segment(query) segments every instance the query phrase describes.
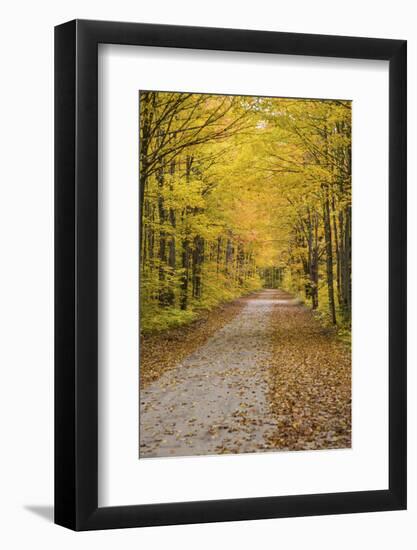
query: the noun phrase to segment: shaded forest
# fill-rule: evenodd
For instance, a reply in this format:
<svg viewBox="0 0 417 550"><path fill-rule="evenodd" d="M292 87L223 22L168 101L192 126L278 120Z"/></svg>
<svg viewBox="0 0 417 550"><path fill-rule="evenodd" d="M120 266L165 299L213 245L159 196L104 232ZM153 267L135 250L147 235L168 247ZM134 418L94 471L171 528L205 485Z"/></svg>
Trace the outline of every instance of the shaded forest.
<svg viewBox="0 0 417 550"><path fill-rule="evenodd" d="M351 321L351 105L350 101L272 98L140 91L140 278L141 330L147 332L177 326L195 319L201 312L262 288L282 288L300 297L328 323L349 329Z"/></svg>

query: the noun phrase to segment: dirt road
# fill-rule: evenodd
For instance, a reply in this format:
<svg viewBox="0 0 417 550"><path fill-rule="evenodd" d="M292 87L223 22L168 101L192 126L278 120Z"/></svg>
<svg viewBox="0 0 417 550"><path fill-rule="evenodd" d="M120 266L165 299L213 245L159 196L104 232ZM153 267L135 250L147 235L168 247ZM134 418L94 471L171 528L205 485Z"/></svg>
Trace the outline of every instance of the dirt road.
<svg viewBox="0 0 417 550"><path fill-rule="evenodd" d="M283 415L280 410L281 403L274 402L274 395L279 393L277 382L284 388L288 381L281 381L282 373L291 381L290 393L298 382L292 375L299 365L288 374L281 364L294 364L294 352L291 340L286 338L286 327L302 341L304 330L313 356L317 356L312 334L320 342L320 346L334 351L335 334L324 331L308 310L289 294L279 290L263 290L247 298L245 307L235 317L209 338L207 342L172 369L167 371L157 380L147 385L140 393L140 458L254 452L280 449L284 450L315 448L309 434L319 435L324 442L328 441L328 433L336 434L336 447L350 445L350 396L346 390L346 372L350 378L350 361L348 357L343 358L343 395L344 405L342 426L347 426L337 433L328 429L338 410L330 417L323 412L323 426L317 426L303 413L301 423L296 423L292 409ZM295 403L293 408L297 411L303 403L303 392L308 396L309 410L314 409L311 400L311 388L305 384L297 389L299 403ZM333 385L327 389L333 391L334 381L326 363L323 379L317 381L326 389L326 379ZM280 339L277 346L277 321L280 328ZM313 371L315 382L320 364ZM318 399L318 406L326 408L326 404ZM318 411L312 411L311 420L315 419Z"/></svg>

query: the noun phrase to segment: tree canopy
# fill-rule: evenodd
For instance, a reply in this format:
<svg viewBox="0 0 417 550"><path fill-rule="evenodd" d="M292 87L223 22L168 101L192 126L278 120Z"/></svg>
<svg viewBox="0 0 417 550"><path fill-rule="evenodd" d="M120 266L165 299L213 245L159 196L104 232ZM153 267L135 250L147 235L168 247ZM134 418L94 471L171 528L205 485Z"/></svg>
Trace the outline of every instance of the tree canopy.
<svg viewBox="0 0 417 550"><path fill-rule="evenodd" d="M328 322L349 328L351 316L351 105L350 101L252 97L148 91L140 93L140 276L141 328L145 331L165 328L194 319L199 312L263 287L288 289L301 297L315 310L319 310Z"/></svg>

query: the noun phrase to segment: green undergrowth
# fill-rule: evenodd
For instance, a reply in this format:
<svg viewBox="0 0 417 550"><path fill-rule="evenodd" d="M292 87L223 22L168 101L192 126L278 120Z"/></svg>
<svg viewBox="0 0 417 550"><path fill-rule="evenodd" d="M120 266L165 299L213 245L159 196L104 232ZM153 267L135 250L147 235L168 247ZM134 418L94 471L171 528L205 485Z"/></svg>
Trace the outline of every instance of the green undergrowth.
<svg viewBox="0 0 417 550"><path fill-rule="evenodd" d="M197 319L199 315L199 312L195 310L184 310L177 308L164 308L161 312L161 308L156 307L152 308L146 308L146 314L141 314L141 329L142 333L145 333L157 331L161 331L191 323Z"/></svg>
<svg viewBox="0 0 417 550"><path fill-rule="evenodd" d="M248 295L260 289L259 281L255 280L250 284L245 284L245 286L239 289L233 289L225 287L221 288L216 288L214 292L207 293L204 299L196 300L185 310L181 309L177 306L173 307L161 307L156 304L147 304L141 307L140 326L142 334L162 331L187 325L205 316L209 312L218 307L220 307L232 302L237 299Z"/></svg>

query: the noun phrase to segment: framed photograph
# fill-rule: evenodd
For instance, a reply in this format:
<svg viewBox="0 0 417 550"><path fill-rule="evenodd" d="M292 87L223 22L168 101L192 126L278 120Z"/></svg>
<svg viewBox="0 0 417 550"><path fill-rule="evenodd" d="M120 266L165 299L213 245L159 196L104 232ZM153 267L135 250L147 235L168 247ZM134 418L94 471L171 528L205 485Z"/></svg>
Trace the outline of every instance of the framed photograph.
<svg viewBox="0 0 417 550"><path fill-rule="evenodd" d="M76 530L86 530L406 509L406 41L395 40L77 20L55 28L55 248L56 268L55 383L55 523Z"/></svg>

